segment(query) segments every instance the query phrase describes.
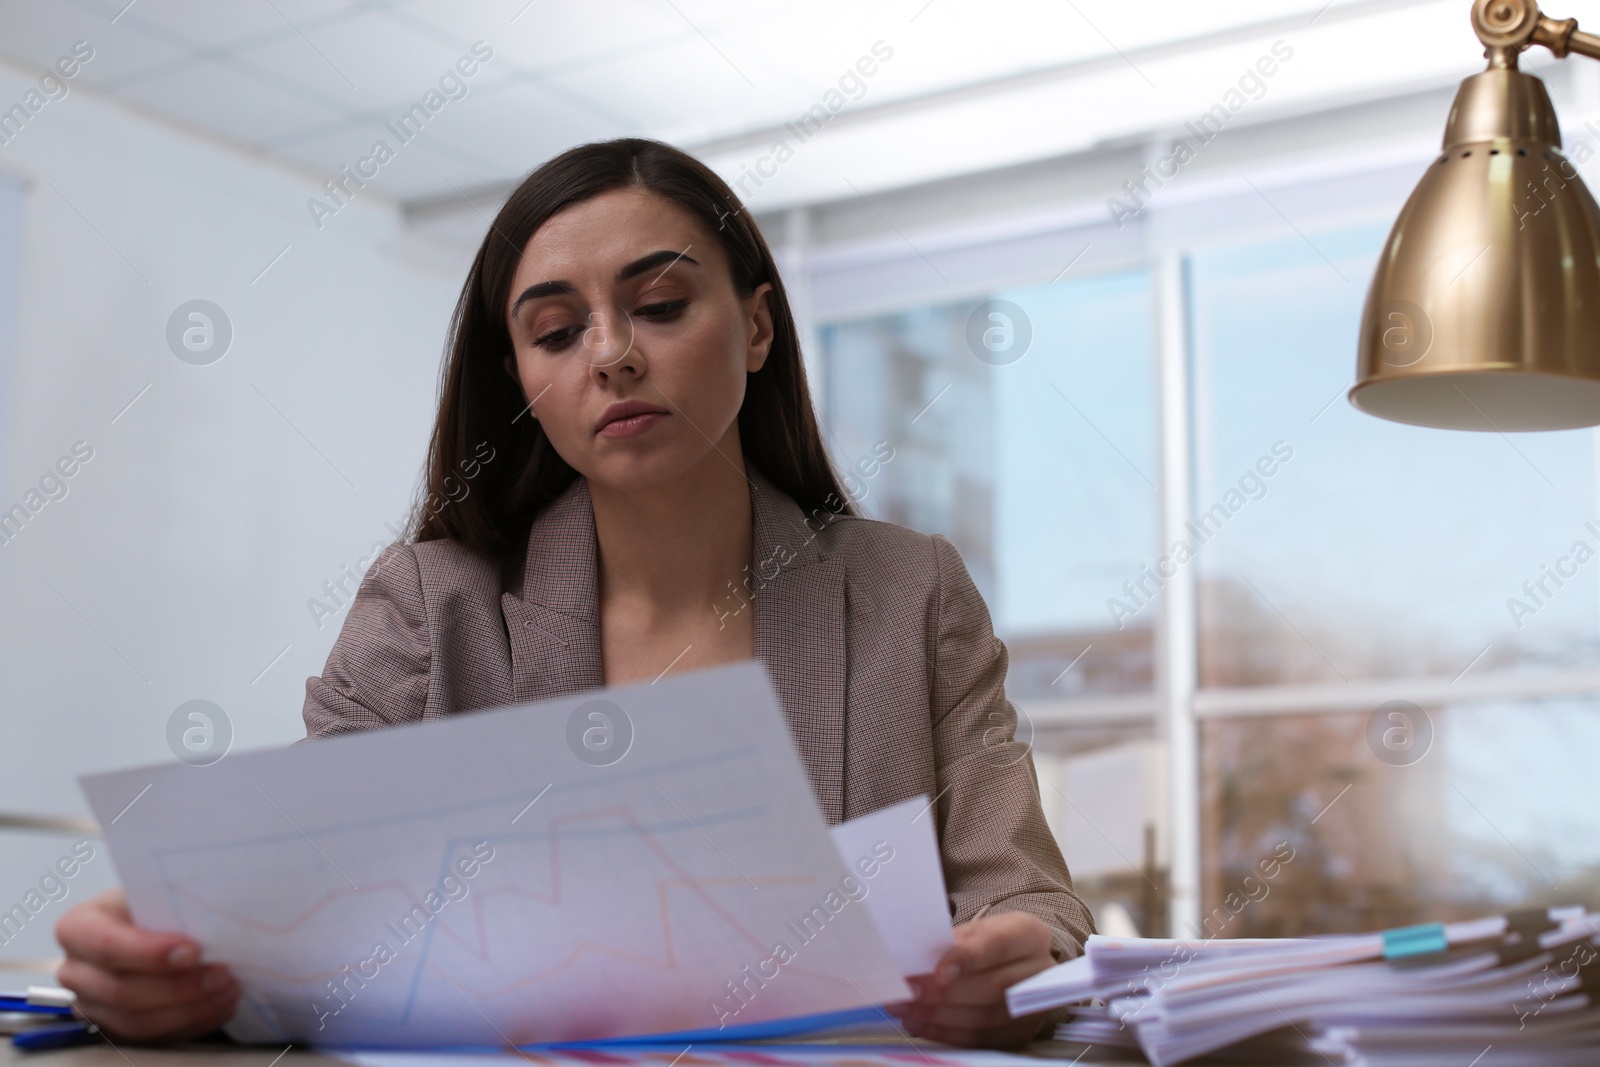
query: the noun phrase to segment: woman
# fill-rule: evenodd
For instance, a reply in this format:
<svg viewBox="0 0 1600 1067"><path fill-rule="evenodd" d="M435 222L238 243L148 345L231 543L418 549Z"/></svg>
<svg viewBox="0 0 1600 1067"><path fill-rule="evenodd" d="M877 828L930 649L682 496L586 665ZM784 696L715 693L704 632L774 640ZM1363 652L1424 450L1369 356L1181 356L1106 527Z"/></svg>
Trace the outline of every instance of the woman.
<svg viewBox="0 0 1600 1067"><path fill-rule="evenodd" d="M548 697L756 657L768 667L822 809L832 823L922 794L933 798L956 940L933 974L911 980L916 999L891 1008L911 1033L962 1045L1018 1046L1049 1028L1049 1017L1009 1018L1002 993L1010 985L1078 952L1092 926L1041 814L1033 766L1002 688L1007 656L957 552L947 540L856 517L829 465L810 403L794 322L767 244L724 183L693 158L657 142L629 139L577 147L533 171L502 207L475 259L456 309L422 498L409 542L392 545L367 574L321 677L309 679L304 715L310 738ZM85 1015L114 1036L175 1039L210 1032L230 1018L240 987L224 967L202 964L193 941L134 927L119 891L78 906L57 925L68 958L58 973Z"/></svg>

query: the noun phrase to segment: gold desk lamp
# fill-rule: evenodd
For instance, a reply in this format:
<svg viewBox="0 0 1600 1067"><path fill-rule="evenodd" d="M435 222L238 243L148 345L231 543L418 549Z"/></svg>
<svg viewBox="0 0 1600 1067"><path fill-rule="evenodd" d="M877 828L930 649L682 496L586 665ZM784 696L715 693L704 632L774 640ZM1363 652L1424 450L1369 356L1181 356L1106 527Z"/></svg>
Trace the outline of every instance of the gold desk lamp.
<svg viewBox="0 0 1600 1067"><path fill-rule="evenodd" d="M1359 337L1358 378L1348 397L1363 412L1398 422L1448 429L1506 431L1563 429L1600 424L1600 209L1562 150L1557 116L1541 79L1517 70L1517 54L1534 44L1562 57L1572 53L1600 59L1600 36L1578 31L1576 20L1549 19L1532 0L1475 0L1471 21L1488 57L1488 70L1463 80L1451 108L1440 153L1410 196L1385 243L1366 301Z"/></svg>

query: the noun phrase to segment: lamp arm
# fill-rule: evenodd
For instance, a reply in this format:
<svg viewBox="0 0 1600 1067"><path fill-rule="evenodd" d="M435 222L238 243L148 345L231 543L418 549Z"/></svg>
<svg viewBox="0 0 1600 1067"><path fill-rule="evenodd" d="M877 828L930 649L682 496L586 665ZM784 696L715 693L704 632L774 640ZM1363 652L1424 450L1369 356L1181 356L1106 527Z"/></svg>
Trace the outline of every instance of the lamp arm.
<svg viewBox="0 0 1600 1067"><path fill-rule="evenodd" d="M1473 27L1495 64L1515 66L1515 54L1534 45L1544 46L1560 59L1572 53L1600 60L1600 35L1579 31L1576 18L1554 19L1542 13L1534 0L1475 0L1472 11Z"/></svg>
<svg viewBox="0 0 1600 1067"><path fill-rule="evenodd" d="M1600 36L1576 30L1575 20L1568 20L1574 23L1574 31L1568 36L1566 46L1568 51L1594 59L1600 59ZM1563 56L1564 52L1556 51L1552 46L1552 50L1558 56Z"/></svg>
<svg viewBox="0 0 1600 1067"><path fill-rule="evenodd" d="M1545 46L1559 58L1564 58L1570 53L1600 60L1600 36L1578 30L1576 19L1555 20L1542 16L1532 38L1532 43Z"/></svg>

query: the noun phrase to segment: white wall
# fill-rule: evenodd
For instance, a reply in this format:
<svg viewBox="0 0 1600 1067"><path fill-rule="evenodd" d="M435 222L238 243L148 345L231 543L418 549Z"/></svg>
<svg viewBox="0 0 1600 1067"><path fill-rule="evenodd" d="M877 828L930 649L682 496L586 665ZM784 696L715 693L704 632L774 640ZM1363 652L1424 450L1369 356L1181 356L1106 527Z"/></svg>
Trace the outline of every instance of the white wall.
<svg viewBox="0 0 1600 1067"><path fill-rule="evenodd" d="M318 673L344 614L317 629L306 602L401 522L423 459L443 339L466 263L402 233L397 212L370 190L317 231L305 206L316 180L155 121L75 86L68 98L50 103L0 152L0 173L23 185L14 323L0 297L0 328L12 343L0 347L0 512L18 503L77 441L88 442L94 457L0 551L0 811L84 813L75 775L111 767L168 760L167 719L180 704L199 697L219 704L234 725L234 749L282 745L304 735L300 715L306 677ZM229 315L235 336L225 357L208 367L183 363L167 348L167 318L180 303L207 298ZM0 830L0 911L17 901L70 839L28 839ZM26 936L0 948L0 959L49 954L56 903ZM0 66L0 108L22 98L34 80L28 72ZM111 882L104 851L81 878L84 889ZM0 286L7 284L6 251L0 248Z"/></svg>

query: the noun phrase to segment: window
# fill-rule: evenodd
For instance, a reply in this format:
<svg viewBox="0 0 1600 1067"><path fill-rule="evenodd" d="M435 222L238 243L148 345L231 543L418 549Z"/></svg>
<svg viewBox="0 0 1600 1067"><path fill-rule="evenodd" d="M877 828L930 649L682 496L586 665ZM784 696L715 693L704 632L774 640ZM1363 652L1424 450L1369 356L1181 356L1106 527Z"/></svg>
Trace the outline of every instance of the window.
<svg viewBox="0 0 1600 1067"><path fill-rule="evenodd" d="M1414 176L1391 167L1372 176L1318 177L1169 206L1173 225L1148 231L1141 257L1053 284L999 285L967 301L905 301L904 309L822 322L826 428L842 466L884 441L896 458L855 489L867 514L949 536L963 553L1012 655L1007 691L1034 736L1042 799L1082 893L1101 915L1127 915L1143 934L1301 935L1478 915L1519 903L1600 903L1600 800L1580 761L1600 737L1600 533L1593 431L1508 435L1442 431L1383 423L1348 405L1357 328L1375 259ZM1162 617L1167 591L1149 577L1161 558L1160 508L1173 478L1188 488L1193 618ZM1178 389L1192 420L1176 469L1162 471L1157 337L1183 337ZM1161 725L1171 716L1197 724L1199 788L1179 795ZM1169 890L1182 818L1199 828L1198 898ZM1188 299L1161 304L1153 295L1158 255L1179 255ZM1164 627L1194 634L1194 658L1157 636ZM1173 696L1159 679L1193 677L1194 696ZM1180 329L1157 330L1166 306L1182 307ZM969 263L1005 263L1007 256L979 248ZM952 275L962 263L947 247L938 262Z"/></svg>
<svg viewBox="0 0 1600 1067"><path fill-rule="evenodd" d="M894 455L874 478L854 480L851 489L870 516L945 535L957 545L1011 652L1008 694L1023 703L1095 693L1147 692L1152 685L1154 607L1118 620L1106 611L1107 593L1137 575L1155 556L1155 437L1148 281L1143 271L1131 271L1057 284L998 290L981 299L826 325L821 332L829 383L825 423L835 455L846 470L876 447Z"/></svg>
<svg viewBox="0 0 1600 1067"><path fill-rule="evenodd" d="M1265 937L1385 928L1422 922L1474 918L1517 907L1600 900L1600 789L1586 764L1600 738L1600 719L1592 699L1565 697L1466 702L1423 709L1431 741L1416 760L1374 758L1367 711L1211 720L1202 727L1202 756L1205 823L1205 931L1223 936ZM1280 873L1269 882L1260 879L1260 863L1287 844ZM1223 906L1229 892L1249 901Z"/></svg>
<svg viewBox="0 0 1600 1067"><path fill-rule="evenodd" d="M1231 490L1246 497L1200 554L1202 684L1232 686L1301 682L1351 682L1377 678L1482 676L1496 671L1583 667L1600 653L1600 567L1562 561L1579 541L1596 551L1594 439L1590 430L1508 435L1402 426L1361 414L1346 401L1363 298L1388 227L1368 226L1315 237L1315 247L1298 237L1195 253L1192 268L1195 313L1197 521ZM1557 565L1567 576L1545 577Z"/></svg>
<svg viewBox="0 0 1600 1067"><path fill-rule="evenodd" d="M1533 696L1595 661L1600 632L1593 431L1506 435L1435 430L1393 424L1361 414L1345 401L1362 301L1388 226L1359 227L1193 253L1197 516L1232 488L1246 497L1198 555L1200 682L1219 691L1201 732L1205 920L1219 926L1233 908L1216 909L1281 842L1296 858L1229 923L1228 936L1269 936L1365 929L1482 915L1514 905L1600 901L1600 812L1578 755L1600 730L1593 695ZM1286 714L1260 715L1261 705L1230 704L1229 689L1282 686ZM1487 684L1519 696L1471 700ZM1350 692L1369 694L1353 710Z"/></svg>

